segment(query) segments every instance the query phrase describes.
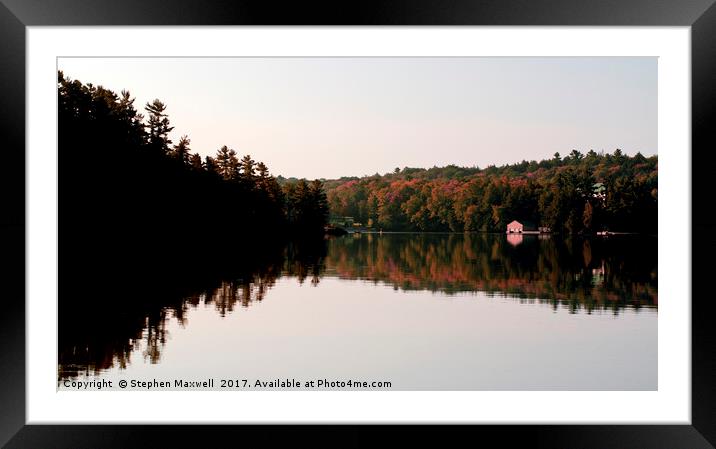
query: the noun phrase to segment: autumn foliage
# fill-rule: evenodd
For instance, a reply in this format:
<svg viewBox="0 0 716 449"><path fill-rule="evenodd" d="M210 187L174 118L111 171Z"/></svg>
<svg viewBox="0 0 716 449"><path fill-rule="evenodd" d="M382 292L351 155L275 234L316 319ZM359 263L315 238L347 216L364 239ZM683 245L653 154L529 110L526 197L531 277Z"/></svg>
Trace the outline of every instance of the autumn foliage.
<svg viewBox="0 0 716 449"><path fill-rule="evenodd" d="M350 216L357 222L385 230L407 231L504 231L506 224L513 220L549 227L555 232L578 233L604 230L655 233L657 229L657 156L645 157L640 154L630 157L617 150L612 154L589 152L585 155L575 150L563 159L556 153L554 158L538 162L534 161L484 169L450 166L430 169L404 168L386 174L325 181L331 215Z"/></svg>

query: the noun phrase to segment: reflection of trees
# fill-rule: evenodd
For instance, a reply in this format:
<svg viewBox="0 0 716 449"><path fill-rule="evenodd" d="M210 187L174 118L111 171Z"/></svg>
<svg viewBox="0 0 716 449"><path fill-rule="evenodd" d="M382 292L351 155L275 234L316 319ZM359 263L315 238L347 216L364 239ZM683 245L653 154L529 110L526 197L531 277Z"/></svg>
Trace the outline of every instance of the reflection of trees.
<svg viewBox="0 0 716 449"><path fill-rule="evenodd" d="M194 278L162 273L154 277L135 279L132 285L121 285L122 291L113 291L105 287L106 278L89 279L83 278L71 281L73 285L82 285L83 293L60 301L59 322L58 375L60 379L84 374L91 375L116 366L124 369L131 363L130 356L136 349L141 349L143 358L151 363L158 363L168 338L167 325L172 318L182 325L186 325L186 315L189 309L212 304L222 317L240 307L246 307L263 300L267 292L282 274L296 276L301 283L309 276L313 285L318 283L324 268L326 245L322 239L317 241L291 242L283 248L253 248L256 256L242 259L241 264L228 272L220 272L218 280L200 275ZM210 267L206 271L196 268L200 274L214 272ZM102 292L102 297L93 296L97 292Z"/></svg>
<svg viewBox="0 0 716 449"><path fill-rule="evenodd" d="M320 277L324 269L325 258L326 254L326 245L308 245L303 242L292 242L287 245L285 252L284 275L289 276L296 276L301 284L310 276L312 285L317 285L320 281Z"/></svg>
<svg viewBox="0 0 716 449"><path fill-rule="evenodd" d="M426 290L450 293L478 291L570 305L573 310L583 307L589 311L601 306L618 309L625 306L656 306L658 301L656 274L656 240L652 238L631 237L602 239L574 239L542 238L526 234L517 246L503 235L479 234L452 234L448 235L412 234L375 235L367 234L357 238L331 239L326 265L342 278L381 281L406 290Z"/></svg>
<svg viewBox="0 0 716 449"><path fill-rule="evenodd" d="M284 246L253 248L236 261L221 261L220 266L229 265L231 269L223 271L209 263L192 265L189 278L186 272L141 270L153 275L127 282L125 277L117 275L118 282L111 282L104 271L90 268L73 279L62 278L59 314L59 378L68 378L84 373L90 375L117 366L123 369L131 363L130 356L137 349L149 363L158 363L168 338L167 324L173 319L183 326L190 308L210 305L222 316L262 301L280 276L295 277L301 284L308 280L315 286L327 270L342 278L382 282L404 290L425 290L450 294L479 291L518 298L522 301L537 301L567 308L571 311L610 308L616 312L624 307L658 306L656 239L635 237L567 240L525 235L519 244L510 243L504 234L363 234L313 242L292 242Z"/></svg>
<svg viewBox="0 0 716 449"><path fill-rule="evenodd" d="M245 280L223 281L216 287L192 298L191 302L193 307L195 307L202 303L208 304L213 303L216 309L222 317L229 313L234 311L237 303L242 307L247 307L255 301L262 301L265 295L267 290L275 284L275 276L264 277L256 275L253 279Z"/></svg>

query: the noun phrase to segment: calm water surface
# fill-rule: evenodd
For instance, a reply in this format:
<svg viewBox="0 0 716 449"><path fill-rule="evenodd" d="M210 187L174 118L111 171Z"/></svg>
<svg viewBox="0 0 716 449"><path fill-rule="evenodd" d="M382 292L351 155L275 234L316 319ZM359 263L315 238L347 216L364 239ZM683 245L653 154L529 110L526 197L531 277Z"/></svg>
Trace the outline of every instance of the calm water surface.
<svg viewBox="0 0 716 449"><path fill-rule="evenodd" d="M361 234L287 246L233 273L184 288L163 279L113 293L113 288L83 293L88 301L60 301L58 388L63 388L63 380L159 380L246 379L251 383L277 379L390 381L392 390L655 390L657 386L657 238L629 236L590 239L486 234Z"/></svg>

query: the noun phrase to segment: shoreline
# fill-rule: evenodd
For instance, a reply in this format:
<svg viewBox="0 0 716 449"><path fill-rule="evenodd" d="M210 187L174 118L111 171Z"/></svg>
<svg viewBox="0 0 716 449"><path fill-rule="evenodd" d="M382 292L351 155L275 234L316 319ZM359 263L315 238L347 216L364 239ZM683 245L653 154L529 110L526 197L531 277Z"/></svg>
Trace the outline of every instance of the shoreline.
<svg viewBox="0 0 716 449"><path fill-rule="evenodd" d="M348 234L375 234L379 235L384 234L427 234L444 235L481 234L504 235L520 235L549 236L584 237L599 237L622 236L643 236L658 237L659 234L631 232L616 232L609 231L609 234L601 235L596 233L572 234L548 233L541 233L537 231L530 231L518 233L509 233L498 231L386 231L364 230L351 230L345 229Z"/></svg>

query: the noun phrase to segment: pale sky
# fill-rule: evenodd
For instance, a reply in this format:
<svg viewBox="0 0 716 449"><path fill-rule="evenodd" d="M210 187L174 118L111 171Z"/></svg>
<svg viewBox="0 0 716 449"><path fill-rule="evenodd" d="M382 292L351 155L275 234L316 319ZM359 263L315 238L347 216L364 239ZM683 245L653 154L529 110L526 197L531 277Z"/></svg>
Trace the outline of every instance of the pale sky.
<svg viewBox="0 0 716 449"><path fill-rule="evenodd" d="M167 106L175 144L183 133L191 137L191 151L212 156L223 144L268 165L272 174L289 177L330 178L388 173L396 167L483 166L549 158L556 152L566 155L573 149L612 152L618 147L631 156L637 152L647 155L657 154L657 57L570 57L508 58L60 58L58 66L69 77L117 91L129 90L140 113L147 102L159 97Z"/></svg>

